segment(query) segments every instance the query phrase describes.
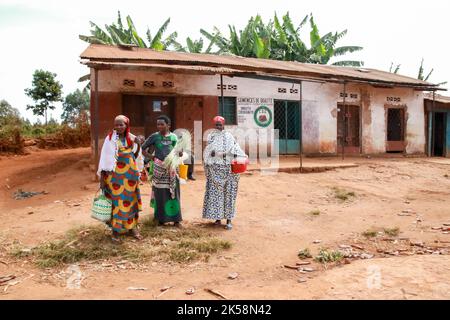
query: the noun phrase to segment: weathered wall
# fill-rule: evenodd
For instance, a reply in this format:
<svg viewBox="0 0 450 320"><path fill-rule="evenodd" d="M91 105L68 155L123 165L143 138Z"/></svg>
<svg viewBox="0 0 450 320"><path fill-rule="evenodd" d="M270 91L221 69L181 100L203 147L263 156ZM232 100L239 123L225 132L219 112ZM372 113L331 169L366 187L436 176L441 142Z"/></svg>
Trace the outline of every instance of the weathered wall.
<svg viewBox="0 0 450 320"><path fill-rule="evenodd" d="M120 111L120 93L150 94L203 97L205 112L202 120L206 128L211 126L211 119L217 112L220 93L220 77L216 76L155 73L143 71L110 70L99 72L99 90L102 97L99 109L110 109L101 115L102 119L101 127L111 123L113 115ZM361 138L361 149L364 154L386 153L386 107L402 105L406 112L406 153L423 153L425 149L425 133L423 99L422 93L409 89L381 89L366 85L349 84L346 89L347 95L346 104L360 106ZM252 150L261 154L270 153L273 143L273 125L274 99L299 101L299 85L273 81L258 80L224 76L224 96L237 97L237 125L228 125L228 129L236 133L240 130L244 137L240 142L247 151ZM337 122L338 104L343 102L343 84L303 82L302 116L303 124L303 140L304 152L310 154L337 154ZM258 125L254 119L254 111L264 104L272 114L272 120L268 126ZM123 79L135 80L135 87L124 87ZM144 87L144 81L153 81L154 87ZM162 86L163 82L172 82L173 87ZM388 98L396 97L395 103Z"/></svg>

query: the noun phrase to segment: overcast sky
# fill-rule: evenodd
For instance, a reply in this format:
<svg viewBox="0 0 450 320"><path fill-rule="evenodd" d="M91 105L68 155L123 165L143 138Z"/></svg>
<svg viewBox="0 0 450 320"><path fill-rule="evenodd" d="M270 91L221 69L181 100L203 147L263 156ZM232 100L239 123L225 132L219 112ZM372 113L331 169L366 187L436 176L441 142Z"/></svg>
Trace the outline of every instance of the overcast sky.
<svg viewBox="0 0 450 320"><path fill-rule="evenodd" d="M124 17L131 15L140 34L144 35L148 26L154 33L169 16L171 20L167 33L178 31L180 42L184 43L187 36L200 37L199 28L210 30L215 26L227 34L227 24L234 24L239 31L252 15L260 14L264 21L268 21L276 11L279 17L288 11L297 25L307 13L313 13L321 34L348 29L348 34L338 45L358 45L365 48L362 52L346 57L365 61L365 67L389 71L391 62L401 64L400 74L417 77L421 59L425 57L425 71L436 69L429 80L436 83L450 80L450 0L379 0L375 1L357 0L272 1L234 0L221 1L185 0L158 1L110 0L106 1L68 0L63 1L41 0L26 1L18 0L0 0L0 99L4 99L20 110L23 116L35 120L30 111L26 111L26 105L32 103L24 94L24 89L31 86L32 76L35 69L44 69L57 73L57 78L63 85L64 95L84 86L76 81L82 75L88 73L88 69L79 63L79 55L88 45L77 38L79 34L89 35L89 21L93 21L102 27L116 20L118 9ZM51 113L57 119L61 113L61 106ZM309 26L304 31L308 37Z"/></svg>

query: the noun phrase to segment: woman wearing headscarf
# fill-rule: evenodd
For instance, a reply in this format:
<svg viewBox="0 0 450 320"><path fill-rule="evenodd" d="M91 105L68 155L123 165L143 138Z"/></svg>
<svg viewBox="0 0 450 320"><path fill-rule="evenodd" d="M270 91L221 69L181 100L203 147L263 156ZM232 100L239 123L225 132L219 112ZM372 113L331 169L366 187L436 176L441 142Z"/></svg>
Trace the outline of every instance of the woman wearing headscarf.
<svg viewBox="0 0 450 320"><path fill-rule="evenodd" d="M115 242L121 242L119 236L125 234L129 234L139 240L142 239L137 228L138 223L139 213L142 209L142 205L139 185L140 173L143 168L143 159L140 146L135 136L130 133L130 121L125 115L118 115L114 121L114 129L105 138L102 149L97 173L100 178L100 186L106 197L112 201L112 218L110 224L112 231L112 240Z"/></svg>
<svg viewBox="0 0 450 320"><path fill-rule="evenodd" d="M153 174L151 180L152 188L151 203L154 208L154 216L160 226L166 223L173 222L176 227L180 227L182 219L180 201L180 183L176 171L171 169L164 164L165 159L171 152L177 143L177 137L174 133L170 132L170 118L164 115L157 117L157 126L158 132L154 133L146 140L142 146L145 155L149 158L153 158Z"/></svg>
<svg viewBox="0 0 450 320"><path fill-rule="evenodd" d="M229 230L233 228L231 222L235 215L235 209L239 178L239 174L232 173L231 168L231 161L237 157L247 157L234 138L232 134L224 129L225 119L220 116L216 116L213 120L216 129L207 136L207 145L204 152L204 162L206 178L207 178L203 209L203 218L215 220L215 225L220 225L222 219L226 219L226 224L225 228Z"/></svg>

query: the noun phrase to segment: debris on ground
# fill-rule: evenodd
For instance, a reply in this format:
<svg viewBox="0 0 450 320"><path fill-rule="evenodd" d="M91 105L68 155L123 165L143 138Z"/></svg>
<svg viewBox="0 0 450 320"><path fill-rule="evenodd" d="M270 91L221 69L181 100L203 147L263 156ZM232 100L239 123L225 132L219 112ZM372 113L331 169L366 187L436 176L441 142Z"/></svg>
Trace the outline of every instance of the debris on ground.
<svg viewBox="0 0 450 320"><path fill-rule="evenodd" d="M6 276L0 276L0 285L4 285L8 283L10 281L16 278L16 276L14 275L8 275Z"/></svg>
<svg viewBox="0 0 450 320"><path fill-rule="evenodd" d="M33 192L23 191L22 189L18 189L18 191L14 193L14 199L17 200L21 200L33 197L34 196L42 194L46 194L46 192L45 191L37 192Z"/></svg>
<svg viewBox="0 0 450 320"><path fill-rule="evenodd" d="M195 293L195 288L192 287L190 288L185 292L187 295L191 295Z"/></svg>
<svg viewBox="0 0 450 320"><path fill-rule="evenodd" d="M218 291L213 289L206 288L204 289L207 293L208 292L223 299L228 300L228 298Z"/></svg>
<svg viewBox="0 0 450 320"><path fill-rule="evenodd" d="M238 273L234 272L228 274L228 279L234 280L235 279L238 277Z"/></svg>
<svg viewBox="0 0 450 320"><path fill-rule="evenodd" d="M157 298L161 296L166 293L169 289L173 288L173 286L166 286L160 289L161 293L157 296L155 297Z"/></svg>
<svg viewBox="0 0 450 320"><path fill-rule="evenodd" d="M297 270L300 268L297 266L284 265L283 267L289 269Z"/></svg>
<svg viewBox="0 0 450 320"><path fill-rule="evenodd" d="M134 291L147 291L148 289L144 287L128 287L127 290Z"/></svg>

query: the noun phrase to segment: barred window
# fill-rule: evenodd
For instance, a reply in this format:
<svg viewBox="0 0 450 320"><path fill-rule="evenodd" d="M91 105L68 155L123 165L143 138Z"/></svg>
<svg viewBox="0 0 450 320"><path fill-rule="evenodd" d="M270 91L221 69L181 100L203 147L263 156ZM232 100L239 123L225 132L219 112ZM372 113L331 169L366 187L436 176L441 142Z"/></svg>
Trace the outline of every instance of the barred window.
<svg viewBox="0 0 450 320"><path fill-rule="evenodd" d="M219 114L223 117L225 118L225 123L228 125L236 125L237 123L237 108L236 97L224 97L224 103L222 106L222 100L220 96L219 99Z"/></svg>

